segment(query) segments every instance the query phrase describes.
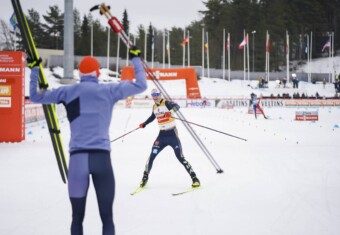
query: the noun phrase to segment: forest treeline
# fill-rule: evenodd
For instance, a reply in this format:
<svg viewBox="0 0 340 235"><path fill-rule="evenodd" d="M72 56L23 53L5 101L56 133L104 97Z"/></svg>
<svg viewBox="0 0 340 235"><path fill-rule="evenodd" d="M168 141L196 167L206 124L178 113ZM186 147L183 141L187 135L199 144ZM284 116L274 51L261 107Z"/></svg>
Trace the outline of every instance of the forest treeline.
<svg viewBox="0 0 340 235"><path fill-rule="evenodd" d="M202 31L209 33L209 59L211 68L222 68L223 46L227 41L223 41L223 30L230 35L230 44L231 66L232 70L243 70L243 50L237 48L244 38L244 32L249 34L249 40L250 60L254 62L255 71L263 71L266 47L266 31L270 36L270 67L277 70L286 63L286 31L289 35L289 48L290 60L304 60L307 56L306 52L307 38L310 42L313 58L328 56L329 49L321 51L331 33L334 33L334 51L340 50L340 0L207 0L202 2L207 6L205 10L200 11L202 18L182 27L174 27L167 29L158 29L153 26L151 21L149 25L139 25L136 32L130 32L130 23L127 8L121 15L121 20L126 32L131 34L131 39L144 51L145 34L147 34L147 60L151 62L151 52L152 42L154 42L154 61L162 62L163 54L163 34L169 32L170 38L170 46L171 64L178 65L183 64L183 49L182 44L184 31L190 31L190 65L202 65ZM64 19L63 12L59 6L50 6L45 14L41 14L32 8L27 11L27 18L38 48L63 49L63 37ZM107 42L108 26L103 24L90 13L83 15L75 7L74 12L74 55L89 55L91 48L91 30L93 30L93 48L94 56L107 56ZM0 26L1 49L13 49L14 33L13 29L5 20L1 19ZM117 36L111 36L110 43L110 56L117 56ZM121 42L120 57L126 58L126 48ZM20 36L17 32L17 38L20 43ZM168 59L166 55L166 64Z"/></svg>

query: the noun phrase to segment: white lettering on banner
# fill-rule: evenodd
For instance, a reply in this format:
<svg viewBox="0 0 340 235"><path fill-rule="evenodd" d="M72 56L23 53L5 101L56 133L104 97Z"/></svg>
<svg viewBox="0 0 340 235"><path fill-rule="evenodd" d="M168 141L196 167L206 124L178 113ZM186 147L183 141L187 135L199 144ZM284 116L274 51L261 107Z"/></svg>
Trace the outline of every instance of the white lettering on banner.
<svg viewBox="0 0 340 235"><path fill-rule="evenodd" d="M6 83L8 81L5 79L0 79L0 83Z"/></svg>
<svg viewBox="0 0 340 235"><path fill-rule="evenodd" d="M21 72L21 68L14 68L4 67L0 67L0 72L8 72L12 73Z"/></svg>
<svg viewBox="0 0 340 235"><path fill-rule="evenodd" d="M10 108L11 106L11 97L0 97L0 108Z"/></svg>
<svg viewBox="0 0 340 235"><path fill-rule="evenodd" d="M158 79L160 79L162 77L177 77L178 75L178 73L176 72L160 72L158 69L157 71L153 72L154 76Z"/></svg>
<svg viewBox="0 0 340 235"><path fill-rule="evenodd" d="M304 111L296 111L296 114L295 119L298 121L318 121L318 111L308 111L310 112Z"/></svg>
<svg viewBox="0 0 340 235"><path fill-rule="evenodd" d="M282 101L284 100L261 100L260 102L262 106L267 107L281 107L285 106L284 102Z"/></svg>

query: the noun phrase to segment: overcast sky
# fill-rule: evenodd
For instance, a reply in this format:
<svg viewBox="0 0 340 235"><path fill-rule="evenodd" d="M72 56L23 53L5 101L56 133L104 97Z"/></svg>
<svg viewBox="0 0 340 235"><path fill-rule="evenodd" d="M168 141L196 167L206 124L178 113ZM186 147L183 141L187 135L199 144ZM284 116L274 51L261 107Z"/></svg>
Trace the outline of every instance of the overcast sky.
<svg viewBox="0 0 340 235"><path fill-rule="evenodd" d="M112 14L121 20L124 9L127 9L130 24L131 32L136 34L137 25L143 24L142 25L147 26L151 23L158 29L168 28L169 30L172 26L181 27L188 26L192 21L201 19L201 15L197 12L205 9L205 7L201 0L172 0L168 1L156 0L113 0L109 1L85 0L73 0L74 6L76 8L81 12L81 16L88 12L91 7L97 4L104 2L108 5L110 5ZM22 8L27 15L28 9L35 8L41 15L45 15L49 8L49 6L58 5L63 12L64 10L64 0L21 0ZM2 0L0 11L0 17L8 22L13 10L10 0ZM97 13L93 13L94 18L100 18L104 25L106 21L104 16L100 16L98 11Z"/></svg>

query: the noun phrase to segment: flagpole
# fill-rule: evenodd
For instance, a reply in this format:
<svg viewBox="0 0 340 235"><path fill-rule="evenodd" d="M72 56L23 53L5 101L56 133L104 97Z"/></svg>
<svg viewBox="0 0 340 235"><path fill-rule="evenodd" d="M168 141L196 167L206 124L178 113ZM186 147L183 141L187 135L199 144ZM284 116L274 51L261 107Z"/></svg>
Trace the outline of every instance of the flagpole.
<svg viewBox="0 0 340 235"><path fill-rule="evenodd" d="M307 53L307 74L308 82L310 82L309 69L310 71L309 62L309 36L310 35L306 34L305 35L307 39L305 52Z"/></svg>
<svg viewBox="0 0 340 235"><path fill-rule="evenodd" d="M130 65L129 64L129 51L130 47L129 49L129 44L127 45L126 58L126 66ZM128 40L130 40L130 31L128 34Z"/></svg>
<svg viewBox="0 0 340 235"><path fill-rule="evenodd" d="M267 82L269 82L270 74L270 50L268 53L268 69L267 78ZM270 42L270 36L268 32L268 39Z"/></svg>
<svg viewBox="0 0 340 235"><path fill-rule="evenodd" d="M335 80L334 81L335 77L335 73L334 69L335 71L334 58L334 32L332 32L332 41L331 46L332 50L330 51L332 51L331 56L332 54L332 69L333 67L332 72L332 81L334 84Z"/></svg>
<svg viewBox="0 0 340 235"><path fill-rule="evenodd" d="M167 46L168 56L168 68L172 67L171 66L171 59L170 50L171 52L170 47L170 31L168 31L168 42Z"/></svg>
<svg viewBox="0 0 340 235"><path fill-rule="evenodd" d="M310 65L311 67L312 57L312 52L313 38L313 34L311 30L310 41L310 57L309 62L310 60ZM310 78L311 76L311 68L310 70Z"/></svg>
<svg viewBox="0 0 340 235"><path fill-rule="evenodd" d="M222 64L223 62L222 67L222 79L225 80L225 50L226 50L225 46L226 42L225 37L225 27L223 30L223 57L222 62L223 60Z"/></svg>
<svg viewBox="0 0 340 235"><path fill-rule="evenodd" d="M329 83L333 82L332 73L332 71L330 63L332 51L331 52L332 48L332 32L329 32L329 39L328 39L331 45L328 48L328 66L330 70L329 69L328 77Z"/></svg>
<svg viewBox="0 0 340 235"><path fill-rule="evenodd" d="M209 41L208 32L206 32L207 44L208 45L207 48L207 64L208 78L210 78L210 68L209 53Z"/></svg>
<svg viewBox="0 0 340 235"><path fill-rule="evenodd" d="M163 51L162 55L163 59L162 57L163 61L163 70L165 67L165 30L164 28L163 35L163 40L162 51Z"/></svg>
<svg viewBox="0 0 340 235"><path fill-rule="evenodd" d="M151 47L152 51L152 58L151 56L152 62L151 67L154 68L154 30L153 28L152 35L152 43Z"/></svg>
<svg viewBox="0 0 340 235"><path fill-rule="evenodd" d="M183 33L183 38L182 47L183 51L182 49L183 54L182 59L182 66L184 69L185 65L185 53L186 49L185 51L186 43L185 41L186 37L186 32L184 28Z"/></svg>
<svg viewBox="0 0 340 235"><path fill-rule="evenodd" d="M118 78L119 72L119 59L120 45L120 37L118 37L117 44L117 51L116 66L116 78Z"/></svg>
<svg viewBox="0 0 340 235"><path fill-rule="evenodd" d="M289 73L290 68L289 61L289 37L288 30L286 30L286 70L287 76L286 74L287 80L288 83L289 81L290 76Z"/></svg>
<svg viewBox="0 0 340 235"><path fill-rule="evenodd" d="M17 31L15 27L14 32L15 30L14 43L14 51L18 50L17 49L16 45L17 43Z"/></svg>
<svg viewBox="0 0 340 235"><path fill-rule="evenodd" d="M249 34L247 32L247 78L249 82L250 74L250 70L249 55L249 41L248 43L249 38Z"/></svg>
<svg viewBox="0 0 340 235"><path fill-rule="evenodd" d="M91 24L91 56L93 56L93 21Z"/></svg>
<svg viewBox="0 0 340 235"><path fill-rule="evenodd" d="M147 32L145 29L144 42L144 60L147 61ZM119 36L118 38L120 38Z"/></svg>
<svg viewBox="0 0 340 235"><path fill-rule="evenodd" d="M108 32L107 47L107 69L109 69L109 65L110 51L110 29L112 28L108 27L107 28Z"/></svg>
<svg viewBox="0 0 340 235"><path fill-rule="evenodd" d="M243 61L244 69L243 67L244 81L246 76L246 70L245 72L246 67L245 69L246 64L246 60L245 55L246 57L246 50L244 45L243 50ZM246 37L245 31L244 29L243 37L245 41L245 35Z"/></svg>
<svg viewBox="0 0 340 235"><path fill-rule="evenodd" d="M230 81L231 80L230 73L230 34L228 31L228 80Z"/></svg>
<svg viewBox="0 0 340 235"><path fill-rule="evenodd" d="M190 67L190 33L188 29L187 33L188 43L188 67Z"/></svg>
<svg viewBox="0 0 340 235"><path fill-rule="evenodd" d="M267 48L268 38L268 31L266 31L266 44L265 59L265 75L266 73L265 77L266 75L265 79L267 82L268 67L268 52Z"/></svg>
<svg viewBox="0 0 340 235"><path fill-rule="evenodd" d="M204 74L204 68L205 64L204 66L205 61L204 54L205 56L204 45L204 24L202 24L202 72L201 77L202 77L206 76Z"/></svg>

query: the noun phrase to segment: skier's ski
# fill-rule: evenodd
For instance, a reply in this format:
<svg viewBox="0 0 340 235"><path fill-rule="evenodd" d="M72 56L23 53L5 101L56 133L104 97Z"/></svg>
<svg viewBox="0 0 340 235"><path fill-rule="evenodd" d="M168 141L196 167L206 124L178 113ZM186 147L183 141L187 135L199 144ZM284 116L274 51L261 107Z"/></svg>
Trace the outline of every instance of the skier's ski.
<svg viewBox="0 0 340 235"><path fill-rule="evenodd" d="M202 187L192 187L192 188L176 193L172 193L172 196L177 196L182 195L187 193L192 192Z"/></svg>
<svg viewBox="0 0 340 235"><path fill-rule="evenodd" d="M132 196L142 191L145 187L139 187L134 191L129 194Z"/></svg>
<svg viewBox="0 0 340 235"><path fill-rule="evenodd" d="M60 129L59 124L54 105L43 105L43 109L51 138L59 169L63 182L66 183L67 176L68 170L60 133ZM27 20L25 15L22 10L21 5L19 0L11 0L17 20L19 29L21 33L22 41L27 52L34 60L38 60L40 58L38 54ZM44 74L42 65L39 65L39 85L41 89L48 89L48 83L46 78Z"/></svg>

